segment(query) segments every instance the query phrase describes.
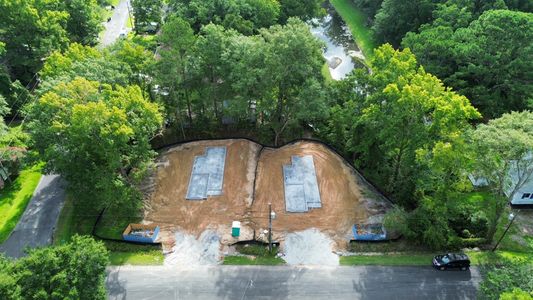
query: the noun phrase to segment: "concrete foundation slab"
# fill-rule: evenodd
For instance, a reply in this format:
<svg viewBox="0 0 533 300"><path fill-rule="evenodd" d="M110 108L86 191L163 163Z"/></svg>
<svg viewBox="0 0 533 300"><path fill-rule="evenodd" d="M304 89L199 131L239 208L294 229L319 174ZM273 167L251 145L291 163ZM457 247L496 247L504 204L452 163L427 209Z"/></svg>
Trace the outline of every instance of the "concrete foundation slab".
<svg viewBox="0 0 533 300"><path fill-rule="evenodd" d="M213 196L222 195L224 173L226 153L226 147L207 147L205 155L195 157L188 188L186 199L191 200L200 200L207 199L208 196Z"/></svg>
<svg viewBox="0 0 533 300"><path fill-rule="evenodd" d="M289 212L306 212L310 208L321 208L321 202L316 173L313 158L311 155L306 155L301 157L297 156L292 156L291 159L292 165L284 165L283 169L285 193L286 210Z"/></svg>

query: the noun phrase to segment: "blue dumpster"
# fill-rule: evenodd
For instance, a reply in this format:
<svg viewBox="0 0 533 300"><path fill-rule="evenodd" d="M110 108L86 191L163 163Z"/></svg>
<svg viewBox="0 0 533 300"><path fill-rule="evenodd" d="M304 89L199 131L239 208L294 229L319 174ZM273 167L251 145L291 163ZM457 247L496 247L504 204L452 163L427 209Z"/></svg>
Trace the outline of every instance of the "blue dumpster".
<svg viewBox="0 0 533 300"><path fill-rule="evenodd" d="M130 223L123 233L123 240L139 243L155 243L160 230L159 226L155 225L131 224Z"/></svg>

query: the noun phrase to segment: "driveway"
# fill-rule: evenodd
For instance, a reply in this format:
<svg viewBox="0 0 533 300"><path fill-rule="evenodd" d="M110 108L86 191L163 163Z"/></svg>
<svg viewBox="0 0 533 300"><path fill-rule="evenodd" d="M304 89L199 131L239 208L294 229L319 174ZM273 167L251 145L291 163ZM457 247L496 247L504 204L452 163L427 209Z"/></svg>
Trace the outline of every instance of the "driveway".
<svg viewBox="0 0 533 300"><path fill-rule="evenodd" d="M101 47L106 47L110 45L115 42L118 38L122 29L126 29L127 24L126 24L128 17L128 10L129 0L121 0L117 6L115 7L114 12L112 16L110 21L106 23L105 27L105 31L100 43Z"/></svg>
<svg viewBox="0 0 533 300"><path fill-rule="evenodd" d="M242 266L216 266L190 269L163 267L109 267L106 283L110 299L303 299L326 299L330 300L359 299L475 299L481 277L476 267L468 271L438 271L430 267L383 267L371 266L349 267L294 267L282 266L278 267Z"/></svg>
<svg viewBox="0 0 533 300"><path fill-rule="evenodd" d="M26 209L14 230L6 241L0 247L0 252L4 252L9 257L17 258L24 255L24 249L27 247L33 248L48 245L52 243L52 237L59 215L64 203L65 195L65 184L58 175L43 175Z"/></svg>

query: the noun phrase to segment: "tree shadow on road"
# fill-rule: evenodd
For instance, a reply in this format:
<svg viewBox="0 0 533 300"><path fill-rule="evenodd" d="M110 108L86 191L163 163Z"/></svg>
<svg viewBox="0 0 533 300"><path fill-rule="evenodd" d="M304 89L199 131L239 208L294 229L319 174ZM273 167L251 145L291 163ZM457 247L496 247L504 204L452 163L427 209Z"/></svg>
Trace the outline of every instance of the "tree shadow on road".
<svg viewBox="0 0 533 300"><path fill-rule="evenodd" d="M477 287L479 275L477 270L461 271L457 270L439 271L429 267L373 267L368 271L363 273L352 281L353 289L360 299L475 299L477 294Z"/></svg>

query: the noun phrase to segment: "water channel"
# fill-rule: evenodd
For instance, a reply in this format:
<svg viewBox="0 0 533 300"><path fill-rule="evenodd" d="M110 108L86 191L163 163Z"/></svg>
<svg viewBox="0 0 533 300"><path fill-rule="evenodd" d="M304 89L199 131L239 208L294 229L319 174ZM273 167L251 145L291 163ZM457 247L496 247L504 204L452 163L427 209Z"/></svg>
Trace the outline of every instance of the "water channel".
<svg viewBox="0 0 533 300"><path fill-rule="evenodd" d="M362 51L358 48L348 27L329 2L326 2L326 8L327 14L324 18L311 21L311 31L313 35L325 43L326 46L323 54L328 64L331 75L334 80L339 80L345 78L354 68L365 67L360 61L365 59Z"/></svg>

